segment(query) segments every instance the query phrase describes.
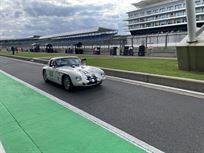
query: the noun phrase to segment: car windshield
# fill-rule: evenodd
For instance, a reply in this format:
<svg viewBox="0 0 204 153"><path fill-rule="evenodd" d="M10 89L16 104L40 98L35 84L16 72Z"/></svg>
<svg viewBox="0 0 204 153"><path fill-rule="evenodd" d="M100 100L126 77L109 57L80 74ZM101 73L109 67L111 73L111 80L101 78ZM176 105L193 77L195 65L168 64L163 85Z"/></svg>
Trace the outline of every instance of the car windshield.
<svg viewBox="0 0 204 153"><path fill-rule="evenodd" d="M62 59L57 59L56 62L57 67L66 66L77 66L81 65L81 60L78 58L60 58Z"/></svg>

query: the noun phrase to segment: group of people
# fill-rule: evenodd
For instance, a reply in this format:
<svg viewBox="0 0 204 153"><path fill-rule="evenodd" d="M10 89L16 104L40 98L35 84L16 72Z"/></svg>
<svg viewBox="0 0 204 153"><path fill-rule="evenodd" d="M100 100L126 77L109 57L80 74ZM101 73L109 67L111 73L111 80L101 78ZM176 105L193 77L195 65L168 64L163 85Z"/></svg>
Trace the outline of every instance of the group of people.
<svg viewBox="0 0 204 153"><path fill-rule="evenodd" d="M69 53L73 54L73 49L71 48L69 48L65 50L65 53Z"/></svg>

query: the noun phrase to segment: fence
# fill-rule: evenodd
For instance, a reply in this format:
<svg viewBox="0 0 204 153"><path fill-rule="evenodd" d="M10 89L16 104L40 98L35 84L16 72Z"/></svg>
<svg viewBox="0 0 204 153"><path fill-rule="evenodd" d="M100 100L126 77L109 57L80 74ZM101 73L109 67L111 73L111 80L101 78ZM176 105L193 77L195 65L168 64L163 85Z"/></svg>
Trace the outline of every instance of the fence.
<svg viewBox="0 0 204 153"><path fill-rule="evenodd" d="M127 43L128 45L133 47L137 47L142 44L142 43L146 45L146 47L173 47L177 45L187 34L188 33L168 33L166 34L151 35L143 36L131 36L127 37Z"/></svg>
<svg viewBox="0 0 204 153"><path fill-rule="evenodd" d="M115 36L111 39L104 40L100 40L86 41L82 41L82 50L83 48L85 54L92 54L94 53L96 49L100 48L100 53L106 55L110 54L109 55L113 53L115 55L125 55L125 48L129 47L133 50L133 54L130 55L137 55L138 51L138 47L142 44L145 44L146 48L146 56L157 56L172 57L176 57L176 45L188 34L186 33L169 33L167 34L150 35L144 36L146 35L140 36ZM66 50L71 50L74 52L75 48L74 44L77 42L68 41L64 40L63 41L57 40L56 41L52 41L53 47L56 52L66 52ZM18 48L23 48L23 50L29 50L30 47L32 47L31 44L24 45L27 44L22 42L20 44L16 45ZM46 41L42 41L40 46L42 51L45 51L45 47ZM9 49L12 44L11 43L8 47Z"/></svg>

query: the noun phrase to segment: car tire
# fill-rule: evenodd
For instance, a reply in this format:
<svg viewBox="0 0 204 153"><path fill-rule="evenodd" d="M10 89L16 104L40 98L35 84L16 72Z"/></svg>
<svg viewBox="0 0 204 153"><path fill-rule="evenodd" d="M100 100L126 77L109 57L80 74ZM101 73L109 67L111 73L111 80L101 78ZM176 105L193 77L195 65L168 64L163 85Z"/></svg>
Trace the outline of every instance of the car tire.
<svg viewBox="0 0 204 153"><path fill-rule="evenodd" d="M64 75L66 76L63 76L63 83L62 81L64 89L68 91L72 91L73 89L73 85L71 80L69 76L68 75Z"/></svg>
<svg viewBox="0 0 204 153"><path fill-rule="evenodd" d="M46 70L43 70L43 78L46 83L49 81L47 75Z"/></svg>

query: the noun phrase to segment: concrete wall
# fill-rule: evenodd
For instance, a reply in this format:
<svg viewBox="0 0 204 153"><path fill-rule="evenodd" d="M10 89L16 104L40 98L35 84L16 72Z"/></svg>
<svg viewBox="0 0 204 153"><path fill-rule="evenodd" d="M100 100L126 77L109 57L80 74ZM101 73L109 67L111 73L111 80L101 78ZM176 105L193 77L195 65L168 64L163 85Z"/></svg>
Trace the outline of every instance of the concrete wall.
<svg viewBox="0 0 204 153"><path fill-rule="evenodd" d="M198 36L196 37L197 41L193 43L188 43L188 36L185 37L177 46L177 53L178 63L179 69L189 71L200 71L204 72L204 32Z"/></svg>
<svg viewBox="0 0 204 153"><path fill-rule="evenodd" d="M189 71L204 71L204 46L179 46L177 47L178 61L179 69Z"/></svg>

